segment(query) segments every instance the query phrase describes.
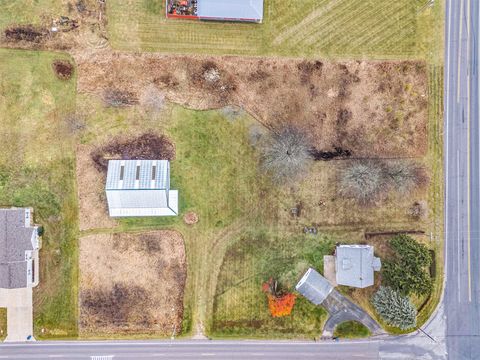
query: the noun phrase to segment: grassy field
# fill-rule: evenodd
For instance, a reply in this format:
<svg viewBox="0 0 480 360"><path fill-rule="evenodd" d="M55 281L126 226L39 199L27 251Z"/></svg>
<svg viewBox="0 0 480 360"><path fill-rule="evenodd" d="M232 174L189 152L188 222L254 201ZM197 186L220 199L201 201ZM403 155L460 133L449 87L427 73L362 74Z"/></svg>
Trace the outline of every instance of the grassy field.
<svg viewBox="0 0 480 360"><path fill-rule="evenodd" d="M47 18L54 16L58 16L66 10L65 6L62 3L62 1L46 0L24 0L18 1L4 0L0 0L0 7L2 10L0 13L0 29L2 29L13 23L22 24L32 24L34 25L43 24Z"/></svg>
<svg viewBox="0 0 480 360"><path fill-rule="evenodd" d="M63 116L75 107L75 79L64 81L58 80L53 72L51 64L54 59L68 59L68 56L61 54L5 50L0 50L0 134L2 140L0 151L0 206L30 206L34 208L35 221L44 226L43 248L40 253L40 285L34 290L34 311L35 333L39 337L41 328L45 328L47 337L60 337L75 336L77 332L76 322L77 314L77 208L75 192L73 142L63 121Z"/></svg>
<svg viewBox="0 0 480 360"><path fill-rule="evenodd" d="M426 6L427 0L401 0L393 2L387 2L379 0L305 0L299 6L296 0L265 0L263 24L252 24L166 20L165 15L165 1L161 0L146 1L142 0L112 0L107 3L109 36L112 47L125 50L198 53L211 54L272 55L295 56L314 56L347 58L363 56L374 58L406 58L430 56L431 28L436 26L439 4L432 8Z"/></svg>
<svg viewBox="0 0 480 360"><path fill-rule="evenodd" d="M251 146L248 133L254 120L246 114L234 119L227 119L221 111L198 111L188 110L178 106L168 106L162 115L153 121L140 112L135 107L124 109L104 108L99 101L90 97L80 96L81 101L93 110L87 115L86 126L79 138L81 143L94 145L108 141L118 135L127 133L131 137L144 132L164 133L168 135L176 145L176 159L171 164L172 188L179 189L181 207L180 216L172 218L140 218L122 219L117 227L110 229L92 229L84 234L109 231L120 232L154 228L173 228L181 232L185 240L188 268L187 285L185 291L185 308L184 333L200 324L205 324L211 313L217 273L229 242L234 240L240 232L255 226L262 219L268 218L268 214L264 213L267 192L264 181L257 171L257 155ZM193 226L186 226L182 219L184 213L189 210L194 211L199 215L200 222ZM263 190L263 202L260 194Z"/></svg>
<svg viewBox="0 0 480 360"><path fill-rule="evenodd" d="M270 315L267 304L267 297L262 291L262 284L272 278L277 280L290 292L294 291L294 286L309 266L323 271L323 255L333 253L334 242L330 237L326 236L285 235L277 236L268 232L244 233L227 251L219 275L215 297L215 301L211 334L220 337L238 336L275 338L280 337L317 337L327 317L327 313L323 308L315 306L303 297L298 297L296 303L290 316L275 318Z"/></svg>

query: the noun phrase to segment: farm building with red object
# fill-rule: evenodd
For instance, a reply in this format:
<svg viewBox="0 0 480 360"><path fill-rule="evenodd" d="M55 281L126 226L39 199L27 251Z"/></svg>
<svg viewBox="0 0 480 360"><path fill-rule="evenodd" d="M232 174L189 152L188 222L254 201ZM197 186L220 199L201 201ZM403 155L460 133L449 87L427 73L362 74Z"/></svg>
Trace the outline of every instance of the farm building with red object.
<svg viewBox="0 0 480 360"><path fill-rule="evenodd" d="M252 22L261 23L263 19L263 6L264 0L167 0L166 13L167 18L178 18L204 20L229 21Z"/></svg>

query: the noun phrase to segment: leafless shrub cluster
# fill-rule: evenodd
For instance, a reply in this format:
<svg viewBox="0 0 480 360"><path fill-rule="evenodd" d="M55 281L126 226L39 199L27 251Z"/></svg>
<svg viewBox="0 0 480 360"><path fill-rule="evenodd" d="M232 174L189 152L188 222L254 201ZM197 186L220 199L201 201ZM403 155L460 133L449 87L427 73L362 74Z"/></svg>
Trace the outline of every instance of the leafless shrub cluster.
<svg viewBox="0 0 480 360"><path fill-rule="evenodd" d="M345 167L341 173L339 184L339 193L343 196L356 199L361 203L366 204L377 201L387 195L392 190L404 195L427 184L428 180L425 170L422 166L414 162L405 160L397 160L392 162L388 162L380 160L363 160L356 161Z"/></svg>
<svg viewBox="0 0 480 360"><path fill-rule="evenodd" d="M123 107L130 106L134 105L138 103L138 100L134 93L117 89L106 89L103 94L103 100L107 106L118 107Z"/></svg>
<svg viewBox="0 0 480 360"><path fill-rule="evenodd" d="M295 179L307 170L308 164L311 160L310 148L311 148L308 138L301 130L291 126L287 126L274 133L264 146L263 151L262 166L265 171L270 174L275 182L281 184Z"/></svg>
<svg viewBox="0 0 480 360"><path fill-rule="evenodd" d="M423 219L426 215L428 210L427 207L426 203L422 201L423 202L416 202L414 203L408 208L407 213L410 217L416 220L418 220Z"/></svg>
<svg viewBox="0 0 480 360"><path fill-rule="evenodd" d="M405 194L411 191L415 188L424 186L428 181L427 176L423 167L417 164L410 161L404 161L398 160L393 162L392 162L385 166L386 176L388 177L396 191L400 193Z"/></svg>
<svg viewBox="0 0 480 360"><path fill-rule="evenodd" d="M153 113L159 113L164 108L165 104L165 96L154 84L150 84L142 91L139 98L139 102L142 107L147 111Z"/></svg>
<svg viewBox="0 0 480 360"><path fill-rule="evenodd" d="M361 161L355 162L345 168L341 175L340 184L340 194L346 197L354 198L363 203L367 203L376 200L380 195L386 191L386 184L381 162L370 160L368 161Z"/></svg>

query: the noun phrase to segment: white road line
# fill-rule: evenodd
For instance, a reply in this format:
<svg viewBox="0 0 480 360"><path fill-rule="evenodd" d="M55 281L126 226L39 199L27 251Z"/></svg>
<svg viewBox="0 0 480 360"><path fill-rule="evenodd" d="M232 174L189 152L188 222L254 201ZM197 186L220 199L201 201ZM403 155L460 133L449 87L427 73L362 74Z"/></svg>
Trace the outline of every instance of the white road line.
<svg viewBox="0 0 480 360"><path fill-rule="evenodd" d="M463 19L463 8L464 0L461 0L460 5L460 12L459 16L460 22L459 34L458 43L457 64L457 103L459 103L460 93L460 85L461 61L460 61L462 45L462 41Z"/></svg>
<svg viewBox="0 0 480 360"><path fill-rule="evenodd" d="M460 303L461 298L460 294L461 288L460 283L461 275L460 277L461 266L460 268L461 261L461 257L460 250L461 246L460 227L460 211L461 207L460 200L460 158L459 151L457 148L457 173L458 177L457 178L457 259L458 257L457 266L457 286L458 292L457 290L458 303Z"/></svg>
<svg viewBox="0 0 480 360"><path fill-rule="evenodd" d="M469 66L470 49L470 0L468 0L467 9L467 84L467 152L467 259L468 281L468 298L470 303L472 299L471 280L471 258L470 260L471 252L471 224L470 217L471 219L470 206L470 195L471 191L470 186L470 174L471 170L470 165L470 147L471 143L470 134L470 106L471 102L470 95L470 64Z"/></svg>
<svg viewBox="0 0 480 360"><path fill-rule="evenodd" d="M447 27L447 36L446 34L448 40L447 44L447 57L446 61L447 71L445 92L446 94L444 102L448 107L448 99L450 80L450 48L451 50L450 41L451 16L452 1L448 0L449 16ZM449 236L448 231L448 210L449 212L448 201L449 185L448 176L444 176L445 180L445 219L444 224L445 230L444 235L445 233L445 246L444 244L445 252L445 282L447 277L448 262L448 242L447 240ZM445 168L445 175L448 171L449 157L449 139L448 135L449 129L449 113L448 108L445 112L445 136L444 140L446 145Z"/></svg>

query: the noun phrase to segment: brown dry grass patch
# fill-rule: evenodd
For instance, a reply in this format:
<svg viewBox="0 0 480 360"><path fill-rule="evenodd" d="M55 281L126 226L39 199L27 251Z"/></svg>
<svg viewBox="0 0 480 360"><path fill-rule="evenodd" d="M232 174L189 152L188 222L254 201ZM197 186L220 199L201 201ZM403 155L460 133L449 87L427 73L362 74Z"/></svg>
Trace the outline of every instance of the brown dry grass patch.
<svg viewBox="0 0 480 360"><path fill-rule="evenodd" d="M96 167L91 155L95 148L89 145L78 145L76 153L76 166L77 186L79 206L79 226L80 230L85 230L99 228L111 228L117 225L117 221L109 217L106 199L105 190L106 173L101 171Z"/></svg>
<svg viewBox="0 0 480 360"><path fill-rule="evenodd" d="M78 91L101 95L109 89L131 92L137 98L145 88L153 86L166 95L168 100L197 109L219 108L228 105L238 105L253 115L262 123L271 128L287 125L294 125L304 129L310 134L314 146L322 152L340 148L351 151L353 157L419 157L425 155L427 147L427 76L426 65L419 61L397 61L385 62L363 61L327 62L271 58L204 57L149 54L130 54L105 52L79 53L75 56L78 66Z"/></svg>
<svg viewBox="0 0 480 360"><path fill-rule="evenodd" d="M181 329L183 313L183 295L186 276L186 264L184 243L181 235L174 231L152 231L135 234L102 234L86 236L80 240L80 317L79 324L80 334L84 336L131 334L140 334L171 335L174 330L178 333Z"/></svg>

